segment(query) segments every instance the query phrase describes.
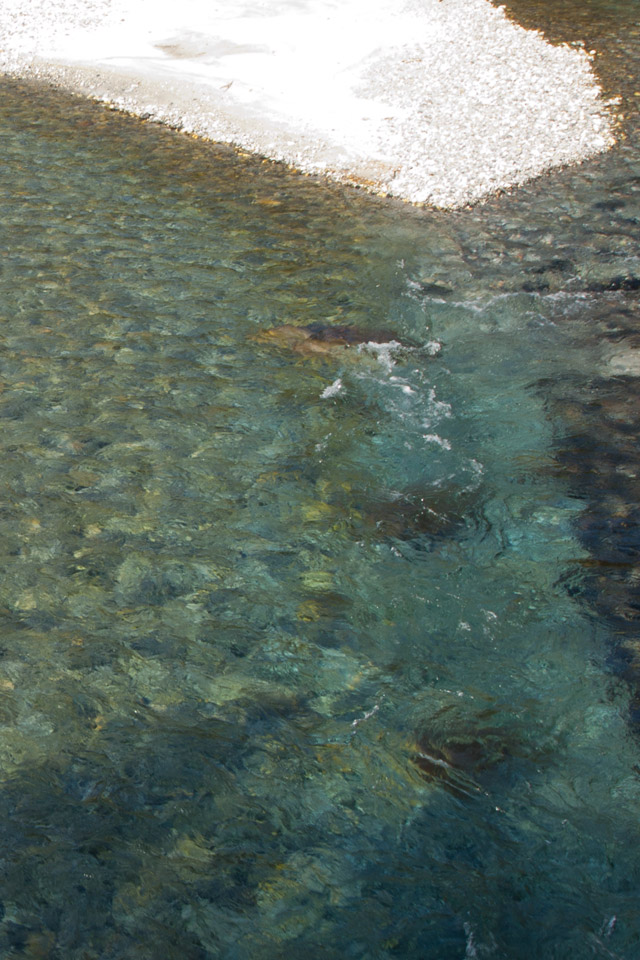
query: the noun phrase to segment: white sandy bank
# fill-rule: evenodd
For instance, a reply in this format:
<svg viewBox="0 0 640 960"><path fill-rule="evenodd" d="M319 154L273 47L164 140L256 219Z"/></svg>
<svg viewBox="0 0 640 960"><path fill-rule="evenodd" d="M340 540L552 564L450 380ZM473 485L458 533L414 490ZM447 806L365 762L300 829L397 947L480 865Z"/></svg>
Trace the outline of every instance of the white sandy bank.
<svg viewBox="0 0 640 960"><path fill-rule="evenodd" d="M15 75L40 77L136 113L291 164L302 171L320 173L412 201L453 208L528 179L551 167L583 159L612 145L611 123L584 51L548 45L539 34L519 28L485 0L0 0L0 70Z"/></svg>

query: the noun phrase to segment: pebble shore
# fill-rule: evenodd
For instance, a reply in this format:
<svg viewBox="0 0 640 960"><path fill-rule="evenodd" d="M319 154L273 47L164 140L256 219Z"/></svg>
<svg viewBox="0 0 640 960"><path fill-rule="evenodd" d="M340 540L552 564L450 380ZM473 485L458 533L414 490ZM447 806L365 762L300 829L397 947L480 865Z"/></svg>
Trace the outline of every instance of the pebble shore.
<svg viewBox="0 0 640 960"><path fill-rule="evenodd" d="M23 0L0 0L0 71L12 76L40 79L149 119L281 161L303 172L360 185L376 193L444 208L458 208L522 183L556 166L578 162L609 148L614 142L612 105L603 102L588 52L578 47L552 46L538 33L520 28L486 0L355 0L340 4L327 0L213 0L184 0L180 5L161 0Z"/></svg>

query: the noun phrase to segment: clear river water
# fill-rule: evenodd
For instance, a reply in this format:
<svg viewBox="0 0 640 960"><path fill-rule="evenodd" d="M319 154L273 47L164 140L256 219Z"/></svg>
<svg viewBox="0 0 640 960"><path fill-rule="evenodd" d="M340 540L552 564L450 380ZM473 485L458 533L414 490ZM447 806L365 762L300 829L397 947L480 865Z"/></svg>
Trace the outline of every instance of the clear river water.
<svg viewBox="0 0 640 960"><path fill-rule="evenodd" d="M5 960L346 960L572 960L640 957L640 724L638 399L640 395L640 43L637 0L554 5L554 39L578 38L595 47L605 89L622 97L619 145L607 155L456 214L421 210L308 178L36 86L0 81L0 857L0 956ZM514 15L542 24L541 3L512 3Z"/></svg>

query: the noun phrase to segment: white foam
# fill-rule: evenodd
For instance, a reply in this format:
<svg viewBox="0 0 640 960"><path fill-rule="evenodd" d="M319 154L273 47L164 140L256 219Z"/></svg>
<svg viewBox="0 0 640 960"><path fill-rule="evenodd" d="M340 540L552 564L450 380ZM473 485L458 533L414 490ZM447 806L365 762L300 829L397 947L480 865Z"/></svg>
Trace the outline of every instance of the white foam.
<svg viewBox="0 0 640 960"><path fill-rule="evenodd" d="M424 434L423 439L427 442L435 444L439 446L443 449L449 451L452 449L451 442L445 438L440 437L438 434L432 434Z"/></svg>
<svg viewBox="0 0 640 960"><path fill-rule="evenodd" d="M375 341L370 341L363 343L358 346L359 353L371 353L385 369L390 373L395 365L395 360L393 354L402 349L402 345L397 341L393 340L388 342L379 343Z"/></svg>
<svg viewBox="0 0 640 960"><path fill-rule="evenodd" d="M342 379L338 378L334 382L328 386L321 392L320 397L323 399L330 398L335 396L342 391L343 387Z"/></svg>

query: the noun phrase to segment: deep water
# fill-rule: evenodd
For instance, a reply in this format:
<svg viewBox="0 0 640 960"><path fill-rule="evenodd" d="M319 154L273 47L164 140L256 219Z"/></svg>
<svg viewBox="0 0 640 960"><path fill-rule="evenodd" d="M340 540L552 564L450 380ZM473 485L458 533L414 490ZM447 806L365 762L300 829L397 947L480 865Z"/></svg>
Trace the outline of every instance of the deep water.
<svg viewBox="0 0 640 960"><path fill-rule="evenodd" d="M623 23L615 35L625 43L624 123L616 150L468 211L435 214L321 183L37 87L3 80L0 101L0 895L0 957L60 960L394 960L532 960L635 959L640 945L638 670L640 289L637 43Z"/></svg>

